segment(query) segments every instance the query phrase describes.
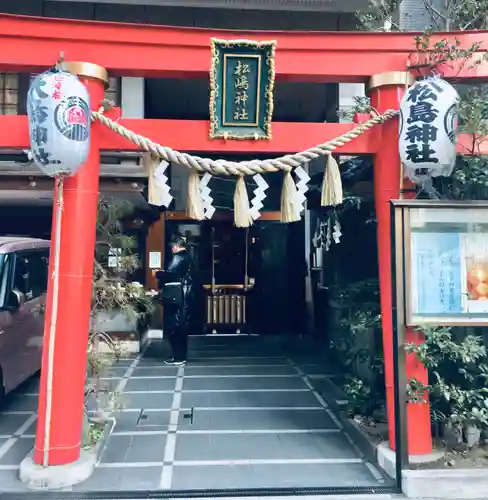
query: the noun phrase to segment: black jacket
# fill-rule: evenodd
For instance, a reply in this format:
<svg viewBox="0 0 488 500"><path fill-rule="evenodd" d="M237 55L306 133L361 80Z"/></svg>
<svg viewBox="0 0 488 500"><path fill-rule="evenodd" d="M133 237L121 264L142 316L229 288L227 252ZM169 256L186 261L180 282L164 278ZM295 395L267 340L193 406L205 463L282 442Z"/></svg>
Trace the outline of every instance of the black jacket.
<svg viewBox="0 0 488 500"><path fill-rule="evenodd" d="M180 283L182 297L180 303L176 305L168 304L165 305L165 320L166 326L170 331L179 328L188 328L189 323L192 312L195 292L194 287L195 276L193 263L189 253L185 250L174 254L166 270L157 272L156 277L158 281L158 286L162 291L165 285L171 283Z"/></svg>
<svg viewBox="0 0 488 500"><path fill-rule="evenodd" d="M158 281L158 286L161 290L166 283L174 283L178 282L183 285L187 285L191 284L193 272L191 259L187 251L185 250L174 254L166 270L157 272L156 277Z"/></svg>

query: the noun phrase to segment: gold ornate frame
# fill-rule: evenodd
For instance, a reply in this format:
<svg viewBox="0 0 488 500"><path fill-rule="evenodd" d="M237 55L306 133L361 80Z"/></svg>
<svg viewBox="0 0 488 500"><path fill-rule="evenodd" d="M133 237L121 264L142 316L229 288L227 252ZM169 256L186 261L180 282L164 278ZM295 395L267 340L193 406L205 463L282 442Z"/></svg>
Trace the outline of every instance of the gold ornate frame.
<svg viewBox="0 0 488 500"><path fill-rule="evenodd" d="M267 140L272 139L272 119L274 107L275 61L276 41L263 41L259 42L248 40L226 40L215 38L211 38L211 59L210 82L210 98L209 102L210 118L210 126L209 137L212 139L228 139L247 140L251 139L258 140L266 139ZM223 49L241 48L244 47L249 47L258 49L262 48L269 49L265 61L268 71L268 80L265 86L265 113L263 129L264 135L254 132L235 134L229 131L219 129L221 125L219 121L219 114L217 110L217 101L220 94L220 90L218 80L218 68L220 61L219 48Z"/></svg>

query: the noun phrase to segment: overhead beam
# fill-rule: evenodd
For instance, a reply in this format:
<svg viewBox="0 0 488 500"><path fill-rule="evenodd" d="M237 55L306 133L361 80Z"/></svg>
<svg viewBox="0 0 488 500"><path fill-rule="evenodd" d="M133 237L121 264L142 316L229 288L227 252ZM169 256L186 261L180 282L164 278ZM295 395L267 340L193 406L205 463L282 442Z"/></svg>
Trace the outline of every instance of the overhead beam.
<svg viewBox="0 0 488 500"><path fill-rule="evenodd" d="M193 76L208 78L210 63L210 38L268 40L277 40L276 63L276 78L301 81L344 82L366 82L371 75L383 72L406 69L408 56L415 51L414 37L412 33L239 31L186 28L30 17L0 14L0 71L26 72L40 71L52 66L62 51L67 59L92 62L107 68L112 76L174 77ZM484 52L488 46L488 31L466 31L461 33L435 35L459 38L462 47L468 48L474 43L480 43ZM485 62L463 73L453 70L453 75L459 78L488 76L488 63Z"/></svg>
<svg viewBox="0 0 488 500"><path fill-rule="evenodd" d="M355 128L358 124L294 123L273 123L273 139L268 141L262 140L213 140L208 138L209 122L202 120L162 120L140 119L122 119L117 122L136 133L179 151L187 151L218 154L230 153L263 154L271 154L294 153L335 138ZM29 139L27 117L23 115L15 116L0 115L0 147L12 149L29 149ZM344 154L363 154L374 153L380 145L380 129L376 127L341 148L340 152ZM101 149L105 151L140 151L140 148L107 128L103 128L101 134Z"/></svg>
<svg viewBox="0 0 488 500"><path fill-rule="evenodd" d="M336 138L355 128L358 124L344 123L287 123L279 122L273 123L273 139L268 141L236 140L217 140L208 138L209 122L202 120L162 120L140 119L122 119L118 122L127 128L160 144L182 152L195 152L215 155L232 154L247 154L276 155L299 152ZM9 149L29 149L29 139L27 117L23 115L13 116L0 114L0 148ZM336 150L338 154L353 155L374 154L381 146L381 127L377 126ZM140 151L139 147L109 129L103 128L101 134L101 150L106 151ZM473 141L471 136L461 134L458 149L458 153L471 154ZM488 154L488 141L483 142L477 141L479 145L479 154Z"/></svg>

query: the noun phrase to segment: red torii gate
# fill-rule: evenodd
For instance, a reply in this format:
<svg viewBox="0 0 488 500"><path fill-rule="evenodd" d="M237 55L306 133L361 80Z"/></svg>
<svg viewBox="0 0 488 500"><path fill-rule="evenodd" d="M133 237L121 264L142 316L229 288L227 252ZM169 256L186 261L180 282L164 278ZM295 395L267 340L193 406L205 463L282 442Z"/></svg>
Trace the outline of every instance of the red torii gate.
<svg viewBox="0 0 488 500"><path fill-rule="evenodd" d="M179 28L2 15L0 19L0 72L40 72L51 66L62 51L68 60L94 63L71 63L68 68L80 76L88 88L94 110L102 99L108 71L113 76L172 77L207 77L210 65L210 38L276 40L276 78L289 81L326 82L368 82L372 104L379 112L398 108L408 80L407 60L416 49L412 33L368 33L251 32ZM79 458L88 331L99 175L100 151L121 150L138 150L134 145L97 123L93 124L90 156L79 174L65 181L64 208L61 243L58 323L54 357L54 377L50 431L49 466L73 463ZM397 144L398 120L394 119L373 129L341 148L338 152L344 154L374 154L374 189L378 226L378 246L383 338L390 444L394 446L393 366L390 224L389 201L400 197L400 163ZM133 131L178 150L220 153L293 153L337 137L354 128L355 124L301 123L273 123L273 139L268 141L229 141L208 139L208 121L178 120L121 119L120 123ZM410 454L426 454L432 451L429 409L426 404L413 404L408 409L408 446ZM0 116L0 148L29 149L27 116ZM39 400L39 413L34 460L38 465L43 463L47 391L46 370L43 370ZM488 31L455 33L462 46L468 48L476 42L488 47ZM484 79L488 76L488 64L482 64L461 73L453 72L451 76L464 81ZM407 362L407 376L425 380L425 369L410 356ZM460 137L459 153L467 153L472 137ZM51 312L52 292L48 289L47 320ZM438 34L436 38L448 37L452 34ZM43 357L43 368L47 362L46 351Z"/></svg>

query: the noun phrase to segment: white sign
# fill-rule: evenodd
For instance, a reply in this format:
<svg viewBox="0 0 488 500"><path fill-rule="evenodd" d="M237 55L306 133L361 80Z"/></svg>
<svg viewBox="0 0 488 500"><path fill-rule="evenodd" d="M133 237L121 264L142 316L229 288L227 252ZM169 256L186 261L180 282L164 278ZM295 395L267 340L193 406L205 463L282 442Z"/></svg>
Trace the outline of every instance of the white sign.
<svg viewBox="0 0 488 500"><path fill-rule="evenodd" d="M108 259L108 267L111 268L117 268L121 266L122 249L118 248L113 248L109 250Z"/></svg>
<svg viewBox="0 0 488 500"><path fill-rule="evenodd" d="M161 267L161 252L155 252L151 251L150 253L149 251L149 268L152 269L160 269Z"/></svg>
<svg viewBox="0 0 488 500"><path fill-rule="evenodd" d="M447 82L438 77L434 77L419 81L409 88L402 101L400 108L399 146L400 156L407 174L415 183L429 177L446 176L451 175L456 159L458 115L457 109L459 98L457 91Z"/></svg>
<svg viewBox="0 0 488 500"><path fill-rule="evenodd" d="M161 252L149 252L149 269L161 269Z"/></svg>
<svg viewBox="0 0 488 500"><path fill-rule="evenodd" d="M81 81L73 74L60 71L49 71L36 77L29 88L27 100L27 110L29 123L30 143L30 156L39 168L47 175L54 176L61 174L72 175L76 173L86 160L89 152L90 143L91 115L88 91Z"/></svg>

